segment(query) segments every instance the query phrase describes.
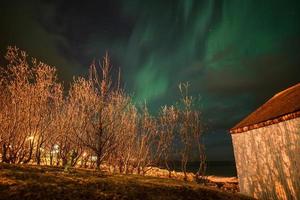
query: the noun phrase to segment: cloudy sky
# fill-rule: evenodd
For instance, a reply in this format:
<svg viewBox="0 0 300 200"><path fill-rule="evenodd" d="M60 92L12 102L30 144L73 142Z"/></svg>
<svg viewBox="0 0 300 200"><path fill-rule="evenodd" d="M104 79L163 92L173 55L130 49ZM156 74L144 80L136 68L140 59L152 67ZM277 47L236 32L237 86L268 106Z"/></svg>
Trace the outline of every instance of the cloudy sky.
<svg viewBox="0 0 300 200"><path fill-rule="evenodd" d="M191 94L200 98L199 105L202 111L206 130L205 140L209 160L233 160L233 155L230 136L228 130L277 92L299 82L300 76L300 1L252 0L243 1L237 0L110 0L103 1L95 0L86 1L74 0L70 1L32 0L21 1L11 0L0 2L0 53L4 56L7 45L14 45L26 51L32 56L58 68L60 80L68 84L73 76L86 75L89 65L93 59L102 57L105 51L109 51L114 68L121 68L124 86L129 93L134 94L136 102L146 100L154 114L161 105L175 103L179 95L177 84L189 81Z"/></svg>

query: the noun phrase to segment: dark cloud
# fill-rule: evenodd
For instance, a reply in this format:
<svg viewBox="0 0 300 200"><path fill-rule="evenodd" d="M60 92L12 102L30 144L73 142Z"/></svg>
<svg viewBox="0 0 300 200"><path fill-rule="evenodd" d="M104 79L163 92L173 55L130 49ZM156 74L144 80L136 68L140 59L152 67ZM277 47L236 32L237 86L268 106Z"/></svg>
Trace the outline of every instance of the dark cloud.
<svg viewBox="0 0 300 200"><path fill-rule="evenodd" d="M46 30L40 23L36 14L39 9L43 7L43 3L35 1L9 1L11 2L1 3L0 10L1 15L0 22L2 27L0 30L1 38L0 40L1 54L4 55L8 45L14 46L15 45L20 48L27 51L27 53L49 64L56 66L60 72L59 75L60 79L66 81L70 81L73 75L79 74L79 63L73 58L68 58L61 54L58 50L59 45L67 45L68 39L61 35L52 33Z"/></svg>

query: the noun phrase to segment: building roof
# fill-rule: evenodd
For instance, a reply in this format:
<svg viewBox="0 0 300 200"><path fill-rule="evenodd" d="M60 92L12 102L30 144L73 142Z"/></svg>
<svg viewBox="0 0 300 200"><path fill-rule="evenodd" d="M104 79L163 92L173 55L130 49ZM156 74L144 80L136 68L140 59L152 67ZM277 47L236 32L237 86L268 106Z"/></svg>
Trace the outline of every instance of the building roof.
<svg viewBox="0 0 300 200"><path fill-rule="evenodd" d="M275 95L255 111L249 115L236 125L229 131L232 133L239 133L258 128L266 126L284 121L298 117L300 117L300 83L299 83L283 91L278 93Z"/></svg>

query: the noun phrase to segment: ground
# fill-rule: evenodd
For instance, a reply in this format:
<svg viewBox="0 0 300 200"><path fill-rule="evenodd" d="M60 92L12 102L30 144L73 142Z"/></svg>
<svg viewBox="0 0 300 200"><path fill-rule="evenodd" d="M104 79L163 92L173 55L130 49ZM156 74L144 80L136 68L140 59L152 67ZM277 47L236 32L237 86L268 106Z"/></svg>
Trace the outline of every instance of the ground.
<svg viewBox="0 0 300 200"><path fill-rule="evenodd" d="M131 175L111 175L98 172L93 170L73 169L69 172L64 172L63 168L44 166L20 165L16 165L0 164L0 199L32 199L70 199L74 200L85 199L160 199L251 199L241 195L224 192L220 190L199 185L199 184L170 179L145 176Z"/></svg>

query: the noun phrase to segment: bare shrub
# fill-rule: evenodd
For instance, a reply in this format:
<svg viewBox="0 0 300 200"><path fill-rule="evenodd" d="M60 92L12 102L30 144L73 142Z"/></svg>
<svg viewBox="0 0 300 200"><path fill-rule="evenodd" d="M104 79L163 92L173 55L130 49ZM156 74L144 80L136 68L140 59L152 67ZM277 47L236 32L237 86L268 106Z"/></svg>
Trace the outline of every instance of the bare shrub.
<svg viewBox="0 0 300 200"><path fill-rule="evenodd" d="M161 158L165 166L169 173L169 177L171 177L171 172L173 169L170 164L173 158L172 157L172 153L173 155L176 147L174 143L175 141L176 130L178 122L178 110L173 106L167 107L169 106L165 106L163 107L162 107L160 112L159 115L159 127L160 127L159 131L159 135L160 149L162 157L163 158Z"/></svg>
<svg viewBox="0 0 300 200"><path fill-rule="evenodd" d="M27 163L34 159L39 165L41 156L41 150L48 137L49 131L49 126L51 122L51 111L53 104L55 92L61 92L61 90L57 90L62 86L56 83L56 69L34 59L29 62L26 53L14 47L9 47L7 52L6 57L8 63L7 68L2 74L2 85L3 89L2 96L4 96L2 105L1 117L5 123L1 124L1 134L3 139L1 140L2 152L2 161L10 163Z"/></svg>
<svg viewBox="0 0 300 200"><path fill-rule="evenodd" d="M179 127L180 125L179 131L181 139L182 144L181 157L181 168L184 174L184 179L187 180L187 164L191 157L191 152L192 154L194 145L198 151L200 165L195 177L197 181L204 178L206 167L206 158L204 148L202 141L202 125L200 119L200 112L194 109L193 110L193 105L194 101L193 97L188 94L189 83L179 84L179 88L182 96L181 99L181 105L182 107L180 111L180 118Z"/></svg>
<svg viewBox="0 0 300 200"><path fill-rule="evenodd" d="M120 86L120 70L117 83L113 82L111 76L112 67L107 53L100 64L93 62L90 68L89 78L75 78L66 94L61 84L57 81L55 68L34 59L29 59L25 52L13 47L9 47L6 56L7 66L0 68L0 153L2 162L11 163L34 163L39 164L62 165L66 170L70 167L94 167L98 169L103 166L119 173L132 173L145 174L153 167L162 162L169 172L169 178L173 169L169 162L176 158L176 152L180 152L182 170L187 180L187 165L195 148L198 152L199 169L195 176L198 181L204 177L206 168L204 146L202 142L202 134L201 113L193 107L194 99L188 95L188 84L181 84L179 88L182 95L180 107L166 106L162 107L157 117L151 115L146 105L141 109L137 109L129 95Z"/></svg>

